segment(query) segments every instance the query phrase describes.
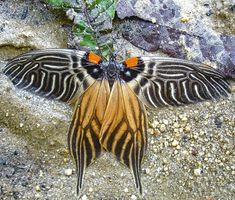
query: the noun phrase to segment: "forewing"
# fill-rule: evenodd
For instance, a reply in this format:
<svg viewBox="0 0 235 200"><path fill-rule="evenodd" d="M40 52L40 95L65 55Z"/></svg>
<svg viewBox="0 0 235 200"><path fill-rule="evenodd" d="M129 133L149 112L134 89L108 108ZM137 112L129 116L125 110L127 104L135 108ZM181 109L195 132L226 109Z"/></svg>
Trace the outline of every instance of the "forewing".
<svg viewBox="0 0 235 200"><path fill-rule="evenodd" d="M147 125L146 118L146 113L145 109L143 105L129 87L126 83L116 80L112 88L109 101L106 109L102 126L100 134L100 140L101 144L105 149L113 154L123 163L130 168L133 174L135 181L137 189L142 192L140 177L141 163L146 147L147 138L146 137L146 129Z"/></svg>
<svg viewBox="0 0 235 200"><path fill-rule="evenodd" d="M192 62L185 60L170 58L142 57L144 58L139 58L138 63L135 67L126 67L124 71L124 80L126 79L129 87L134 91L141 101L143 101L146 106L153 109L170 105L173 106L178 106L208 100L213 100L223 96L227 96L230 92L230 87L224 76L217 70L211 67L205 65Z"/></svg>
<svg viewBox="0 0 235 200"><path fill-rule="evenodd" d="M45 50L41 50L29 52L19 56L10 61L4 68L3 71L17 87L30 91L37 94L48 98L57 99L62 101L67 102L71 101L77 94L81 94L86 89L93 83L94 83L94 79L91 77L93 68L97 68L96 64L88 62L83 62L89 52L73 50L65 49L47 49Z"/></svg>
<svg viewBox="0 0 235 200"><path fill-rule="evenodd" d="M102 81L97 81L91 86L87 89L81 97L79 102L76 103L75 108L70 127L68 133L68 145L71 153L74 159L76 164L77 178L77 194L81 189L85 170L100 154L102 150L102 147L99 140L99 134L103 120L104 115L106 107L108 102L110 90L109 85L107 79Z"/></svg>

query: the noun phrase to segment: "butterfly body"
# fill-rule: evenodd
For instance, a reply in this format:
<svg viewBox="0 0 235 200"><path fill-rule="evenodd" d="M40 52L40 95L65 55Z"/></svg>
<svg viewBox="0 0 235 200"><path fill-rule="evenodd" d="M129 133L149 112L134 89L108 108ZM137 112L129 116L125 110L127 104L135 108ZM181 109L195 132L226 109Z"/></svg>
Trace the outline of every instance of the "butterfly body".
<svg viewBox="0 0 235 200"><path fill-rule="evenodd" d="M68 132L68 145L72 156L76 164L77 178L78 182L77 187L78 194L82 188L83 179L86 168L105 151L112 153L121 162L131 169L135 182L136 187L141 194L142 191L140 178L141 165L147 146L147 127L146 106L155 110L160 107L171 106L180 106L207 100L213 100L223 96L227 96L230 92L230 87L223 74L208 66L184 60L171 58L149 57L133 57L119 63L113 56L109 61L104 61L97 55L91 52L63 49L47 49L26 53L15 58L6 65L3 71L17 87L25 89L48 98L55 99L70 103L75 102L74 110L71 123Z"/></svg>
<svg viewBox="0 0 235 200"><path fill-rule="evenodd" d="M144 62L138 57L131 58L136 61L135 62L127 61L122 62L118 62L114 56L110 56L112 57L107 61L102 61L101 58L95 57L95 60L92 52L89 52L85 53L81 61L81 65L84 66L88 65L91 63L95 64L94 65L92 69L87 68L88 72L91 76L97 80L101 80L104 78L108 80L111 85L115 81L113 80L118 80L122 81L127 82L134 78L134 76L135 78L137 73L133 74L133 71L128 68L133 67L134 67L133 64L137 65L136 66L140 65L141 62Z"/></svg>

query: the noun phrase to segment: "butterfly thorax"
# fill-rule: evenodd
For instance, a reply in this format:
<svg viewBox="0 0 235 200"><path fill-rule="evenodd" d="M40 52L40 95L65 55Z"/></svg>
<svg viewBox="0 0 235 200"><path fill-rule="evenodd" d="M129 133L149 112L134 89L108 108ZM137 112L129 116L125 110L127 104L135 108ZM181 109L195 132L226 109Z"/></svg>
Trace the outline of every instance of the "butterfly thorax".
<svg viewBox="0 0 235 200"><path fill-rule="evenodd" d="M111 58L108 62L103 62L101 66L101 68L103 71L103 76L108 79L108 80L112 82L114 80L119 78L120 76L121 71L123 71L124 67L122 63L117 62L115 59Z"/></svg>

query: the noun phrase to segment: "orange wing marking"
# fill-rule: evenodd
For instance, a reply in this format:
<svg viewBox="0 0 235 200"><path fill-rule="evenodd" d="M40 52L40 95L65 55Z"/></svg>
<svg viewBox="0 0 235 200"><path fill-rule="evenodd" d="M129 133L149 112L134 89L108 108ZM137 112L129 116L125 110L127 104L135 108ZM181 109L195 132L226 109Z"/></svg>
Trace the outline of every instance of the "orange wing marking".
<svg viewBox="0 0 235 200"><path fill-rule="evenodd" d="M99 64L101 61L101 57L96 54L92 52L89 52L87 56L89 62L96 64Z"/></svg>
<svg viewBox="0 0 235 200"><path fill-rule="evenodd" d="M134 57L130 58L124 61L125 65L129 68L135 67L138 66L139 60L139 58L137 57Z"/></svg>

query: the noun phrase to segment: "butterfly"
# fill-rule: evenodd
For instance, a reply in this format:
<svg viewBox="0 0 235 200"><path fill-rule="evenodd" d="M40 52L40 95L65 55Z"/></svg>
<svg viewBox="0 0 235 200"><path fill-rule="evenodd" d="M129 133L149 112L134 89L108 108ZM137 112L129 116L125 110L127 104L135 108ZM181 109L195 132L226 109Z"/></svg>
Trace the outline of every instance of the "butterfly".
<svg viewBox="0 0 235 200"><path fill-rule="evenodd" d="M217 70L206 65L195 63L190 61L172 58L152 57L133 57L119 63L113 55L108 61L103 61L99 55L89 51L83 51L68 49L46 49L29 52L21 55L11 60L3 69L4 74L7 75L16 87L24 89L47 98L59 100L67 103L74 104L74 110L71 123L68 130L68 146L72 156L76 164L77 180L77 194L81 191L86 168L105 151L112 153L118 160L129 168L132 172L137 190L142 194L142 189L140 177L141 169L141 165L147 146L147 124L146 107L153 110L168 106L178 106L200 102L206 100L214 100L223 96L227 97L230 92L230 86L223 75Z"/></svg>

